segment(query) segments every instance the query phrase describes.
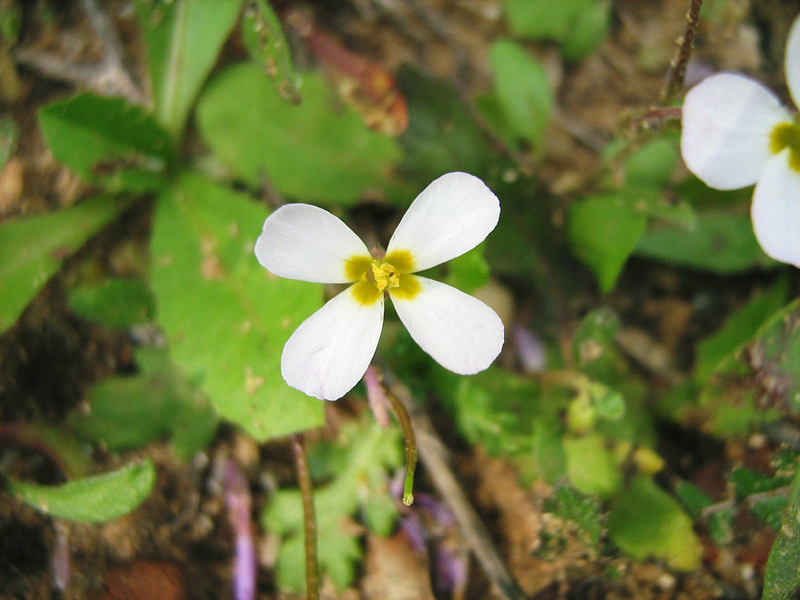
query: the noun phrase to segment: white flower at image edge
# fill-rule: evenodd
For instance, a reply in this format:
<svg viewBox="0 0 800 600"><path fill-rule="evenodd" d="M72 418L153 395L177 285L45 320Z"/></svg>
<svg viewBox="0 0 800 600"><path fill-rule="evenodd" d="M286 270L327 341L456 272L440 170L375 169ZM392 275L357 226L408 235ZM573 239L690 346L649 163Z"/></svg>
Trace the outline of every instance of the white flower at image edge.
<svg viewBox="0 0 800 600"><path fill-rule="evenodd" d="M731 190L755 184L751 213L755 235L764 251L774 259L800 267L800 120L783 107L779 99L768 89L752 79L731 73L721 73L708 78L689 91L683 105L681 151L688 168L710 187L722 190ZM800 17L793 24L787 42L785 60L786 82L795 105L800 107Z"/></svg>
<svg viewBox="0 0 800 600"><path fill-rule="evenodd" d="M285 204L268 217L254 249L260 264L274 274L286 278L321 283L353 283L300 325L284 346L281 362L282 375L289 385L319 399L336 400L348 392L362 378L376 351L384 318L384 296L387 291L399 316L418 345L444 367L459 374L473 374L487 368L503 348L504 326L495 312L479 300L447 285L414 274L464 254L484 240L497 224L500 211L499 200L480 179L465 173L449 173L433 181L414 201L395 230L383 257L372 257L365 245L349 227L328 211L306 204Z"/></svg>

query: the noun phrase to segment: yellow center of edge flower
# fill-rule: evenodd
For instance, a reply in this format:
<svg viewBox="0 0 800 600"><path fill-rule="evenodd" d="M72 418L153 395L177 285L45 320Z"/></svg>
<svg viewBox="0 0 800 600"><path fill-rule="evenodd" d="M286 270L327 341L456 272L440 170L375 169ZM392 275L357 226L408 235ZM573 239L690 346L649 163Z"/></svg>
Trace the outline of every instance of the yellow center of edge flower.
<svg viewBox="0 0 800 600"><path fill-rule="evenodd" d="M400 250L391 253L382 258L374 258L367 256L355 256L348 259L345 265L345 269L348 279L355 281L353 288L353 296L362 305L375 303L380 299L384 291L392 290L393 296L403 299L411 299L421 290L421 286L417 278L410 274L414 267L412 255L408 251Z"/></svg>
<svg viewBox="0 0 800 600"><path fill-rule="evenodd" d="M789 147L789 165L795 171L800 173L800 119L796 118L792 123L781 123L774 127L770 136L770 149L773 154L777 154Z"/></svg>

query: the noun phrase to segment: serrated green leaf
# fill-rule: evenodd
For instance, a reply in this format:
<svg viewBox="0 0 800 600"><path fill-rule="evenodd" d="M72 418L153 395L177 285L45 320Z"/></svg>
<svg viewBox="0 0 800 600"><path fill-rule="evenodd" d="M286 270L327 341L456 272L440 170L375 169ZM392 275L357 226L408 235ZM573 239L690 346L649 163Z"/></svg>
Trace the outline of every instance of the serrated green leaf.
<svg viewBox="0 0 800 600"><path fill-rule="evenodd" d="M632 211L625 200L616 194L589 197L572 206L567 229L568 239L575 255L596 273L600 289L605 293L613 289L625 263L635 249L647 225L647 218L642 214Z"/></svg>
<svg viewBox="0 0 800 600"><path fill-rule="evenodd" d="M198 123L202 135L222 161L254 187L267 180L286 196L324 204L349 205L356 203L367 189L381 190L386 183L388 170L399 158L399 149L394 139L369 129L354 110L337 106L323 78L317 73L305 74L302 87L303 101L299 106L288 105L256 67L250 64L239 64L229 68L211 81L198 106Z"/></svg>
<svg viewBox="0 0 800 600"><path fill-rule="evenodd" d="M698 215L695 229L691 231L669 227L655 228L641 237L635 249L637 255L670 263L676 265L726 274L739 272L756 267L771 268L778 264L764 254L754 236L749 214L722 213L705 213Z"/></svg>
<svg viewBox="0 0 800 600"><path fill-rule="evenodd" d="M112 520L128 514L140 505L149 495L155 482L155 468L147 458L143 463L125 467L116 471L54 486L46 486L15 480L10 481L9 490L31 506L53 517L82 522L97 523Z"/></svg>
<svg viewBox="0 0 800 600"><path fill-rule="evenodd" d="M280 358L284 343L299 324L321 305L322 289L319 285L273 277L259 265L252 250L268 212L248 198L198 175L185 174L157 199L152 238L152 288L157 298L158 318L167 333L173 358L191 380L195 380L223 417L238 425L259 441L318 426L323 420L323 403L287 386L280 374Z"/></svg>
<svg viewBox="0 0 800 600"><path fill-rule="evenodd" d="M242 39L254 63L258 65L266 75L274 81L281 97L294 104L300 103L301 99L298 87L299 80L295 72L289 45L277 16L270 5L266 0L248 0L242 19Z"/></svg>
<svg viewBox="0 0 800 600"><path fill-rule="evenodd" d="M611 506L608 519L608 528L609 536L616 545L635 559L644 559L651 557L663 559L673 568L684 571L691 571L699 566L703 550L702 544L693 530L691 521L672 497L656 485L649 476L636 476Z"/></svg>
<svg viewBox="0 0 800 600"><path fill-rule="evenodd" d="M800 525L800 471L793 482L787 506L784 512L781 525L767 561L762 596L762 600L785 600L791 597L793 593L800 585Z"/></svg>
<svg viewBox="0 0 800 600"><path fill-rule="evenodd" d="M367 429L352 424L341 432L348 445L347 458L344 468L331 483L315 490L314 500L318 531L319 546L318 551L321 570L332 578L340 590L352 584L356 564L362 554L355 535L342 530L343 521L360 510L369 507L371 497L386 496L385 484L389 476L388 471L402 465L399 430L395 429L384 430L374 424ZM304 560L302 560L303 517L300 493L296 490L282 490L277 492L262 514L261 521L266 529L284 536L276 567L280 589L296 592L304 588Z"/></svg>
<svg viewBox="0 0 800 600"><path fill-rule="evenodd" d="M122 98L103 97L85 91L72 98L51 104L39 110L39 121L48 144L55 158L80 175L88 182L99 185L110 191L126 190L136 192L150 191L161 187L172 153L169 135L141 107L130 104Z"/></svg>
<svg viewBox="0 0 800 600"><path fill-rule="evenodd" d="M190 110L202 85L216 61L222 47L237 19L244 0L137 0L136 5L140 23L147 46L156 119L170 134L175 141L179 140Z"/></svg>
<svg viewBox="0 0 800 600"><path fill-rule="evenodd" d="M489 53L489 57L494 84L494 92L508 124L514 133L535 148L539 148L554 104L553 94L543 67L537 62L517 43L506 39L502 39L493 43Z"/></svg>
<svg viewBox="0 0 800 600"><path fill-rule="evenodd" d="M93 321L110 328L125 328L151 320L154 313L154 301L148 288L141 280L129 278L110 278L95 284L78 287L70 292L68 298L68 305L73 312L82 318Z"/></svg>
<svg viewBox="0 0 800 600"><path fill-rule="evenodd" d="M70 208L47 214L0 223L0 332L4 331L14 323L30 301L51 277L60 269L64 259L81 247L86 241L120 214L130 204L113 198L98 197Z"/></svg>
<svg viewBox="0 0 800 600"><path fill-rule="evenodd" d="M544 504L544 510L553 513L564 520L574 523L585 536L585 542L588 546L597 549L604 531L604 526L600 503L596 497L583 494L573 487L567 484L561 483L555 487L552 497L547 499Z"/></svg>

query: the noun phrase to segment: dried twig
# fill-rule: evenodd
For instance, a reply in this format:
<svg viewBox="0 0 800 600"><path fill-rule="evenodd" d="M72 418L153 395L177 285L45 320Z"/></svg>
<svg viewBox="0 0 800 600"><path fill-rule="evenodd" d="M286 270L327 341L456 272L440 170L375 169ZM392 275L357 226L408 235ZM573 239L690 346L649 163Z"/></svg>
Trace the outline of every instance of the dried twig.
<svg viewBox="0 0 800 600"><path fill-rule="evenodd" d="M319 600L319 583L317 541L317 528L313 497L313 491L311 477L306 455L302 434L297 434L291 437L291 444L294 455L298 481L301 494L304 516L304 535L306 566L306 600Z"/></svg>
<svg viewBox="0 0 800 600"><path fill-rule="evenodd" d="M669 78L662 93L661 100L662 104L670 104L684 84L686 69L691 53L695 35L699 21L700 11L703 0L691 0L690 10L687 14L687 23L685 31L681 39L678 52L671 64L671 69Z"/></svg>
<svg viewBox="0 0 800 600"><path fill-rule="evenodd" d="M93 29L103 43L103 58L99 64L75 64L56 55L27 48L16 48L13 53L15 60L19 63L35 70L48 77L93 90L103 94L121 96L136 104L144 104L145 96L124 65L122 47L114 29L108 17L95 0L82 0L82 4Z"/></svg>

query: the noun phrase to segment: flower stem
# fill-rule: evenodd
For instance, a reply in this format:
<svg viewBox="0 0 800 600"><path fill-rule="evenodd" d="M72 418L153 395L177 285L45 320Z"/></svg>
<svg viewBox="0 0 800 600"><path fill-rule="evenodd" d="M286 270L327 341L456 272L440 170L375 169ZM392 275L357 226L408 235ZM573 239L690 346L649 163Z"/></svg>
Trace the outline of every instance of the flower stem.
<svg viewBox="0 0 800 600"><path fill-rule="evenodd" d="M662 103L666 104L670 104L674 99L679 90L683 87L687 65L690 57L694 39L699 20L700 12L703 0L691 0L691 5L687 17L687 24L684 34L681 39L678 53L672 61L670 75L661 97Z"/></svg>
<svg viewBox="0 0 800 600"><path fill-rule="evenodd" d="M413 491L414 476L417 462L417 455L416 438L408 412L403 404L392 391L392 390L381 381L385 393L390 402L393 411L404 435L405 443L406 469L403 497L403 503L410 506L414 502Z"/></svg>
<svg viewBox="0 0 800 600"><path fill-rule="evenodd" d="M307 600L319 600L319 582L317 544L317 526L314 505L312 484L302 434L294 434L291 439L292 448L294 455L298 481L302 500L304 517L305 550L306 566L306 594Z"/></svg>

